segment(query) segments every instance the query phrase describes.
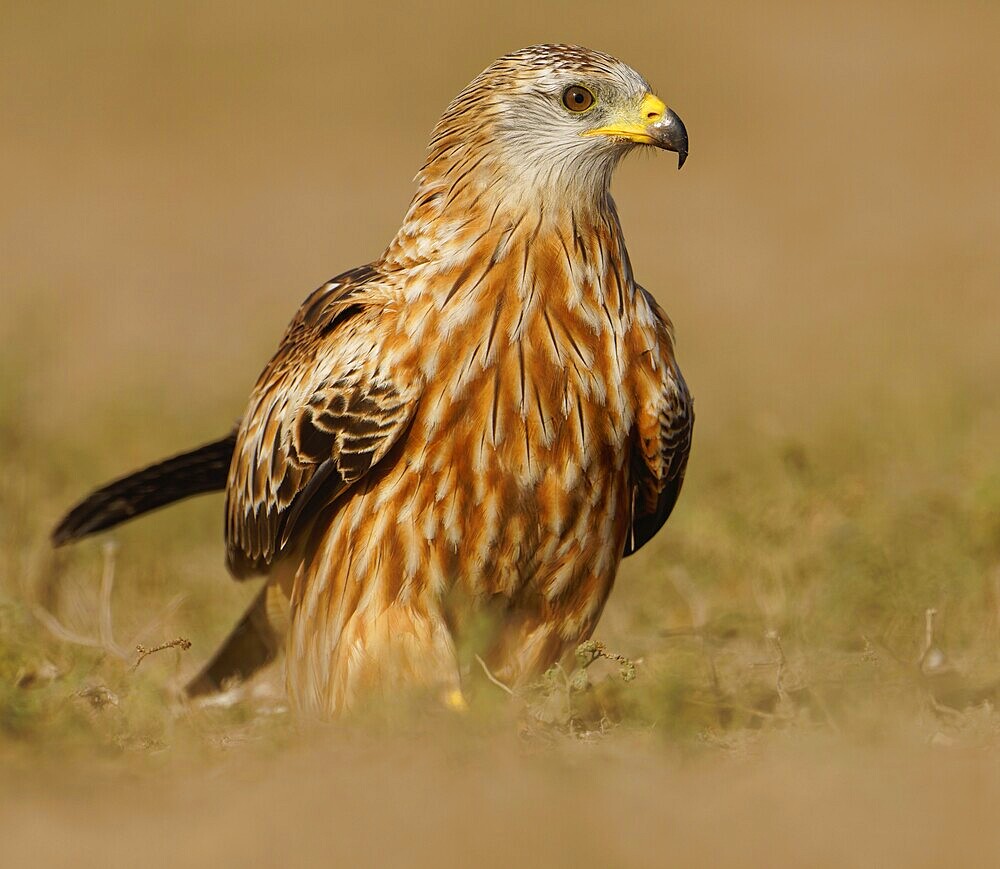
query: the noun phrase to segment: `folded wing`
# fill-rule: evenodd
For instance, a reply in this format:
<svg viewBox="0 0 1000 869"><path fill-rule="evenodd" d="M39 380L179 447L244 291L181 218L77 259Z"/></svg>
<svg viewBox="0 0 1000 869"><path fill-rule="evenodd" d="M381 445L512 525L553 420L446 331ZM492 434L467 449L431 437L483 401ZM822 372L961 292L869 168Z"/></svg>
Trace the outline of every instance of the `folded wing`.
<svg viewBox="0 0 1000 869"><path fill-rule="evenodd" d="M674 357L670 321L649 294L640 289L645 294L657 320L657 355L661 362L657 367L658 379L645 406L640 409L637 419L632 467L633 497L631 532L626 542L625 556L633 554L654 536L669 518L681 490L691 446L694 421L693 400Z"/></svg>
<svg viewBox="0 0 1000 869"><path fill-rule="evenodd" d="M240 428L228 484L226 537L228 565L238 577L265 569L318 512L363 478L405 433L415 405L416 390L383 362L378 336L379 300L372 287L378 276L367 267L340 276L319 289L303 305L255 387L248 411Z"/></svg>

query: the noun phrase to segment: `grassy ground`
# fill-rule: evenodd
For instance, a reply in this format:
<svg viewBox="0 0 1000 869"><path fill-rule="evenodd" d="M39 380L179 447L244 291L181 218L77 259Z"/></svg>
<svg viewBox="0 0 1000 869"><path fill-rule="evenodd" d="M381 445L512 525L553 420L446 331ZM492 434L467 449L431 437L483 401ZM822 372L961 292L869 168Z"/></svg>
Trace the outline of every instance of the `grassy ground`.
<svg viewBox="0 0 1000 869"><path fill-rule="evenodd" d="M993 865L1000 850L990 809L1000 795L1000 309L1000 173L996 34L1000 20L992 4L957 4L946 17L922 4L773 4L656 11L634 4L617 15L592 2L514 15L489 30L464 6L426 15L305 8L294 18L265 10L107 8L88 16L35 4L7 6L0 63L0 236L4 287L0 349L0 835L22 862L279 862L335 854L369 863L663 864L832 865ZM103 539L53 554L46 535L62 510L96 482L226 431L290 314L313 285L379 252L401 216L427 131L452 93L497 53L541 39L573 40L614 51L644 71L692 131L692 160L679 176L662 160L633 160L615 186L637 273L673 316L700 417L685 494L664 533L625 565L596 637L635 666L625 681L619 663L600 660L513 708L489 691L462 722L431 714L391 729L370 720L317 731L292 721L268 685L227 707L189 709L176 703L175 687L205 659L254 591L227 580L222 563L220 498L210 496L116 532L112 596L102 603ZM148 649L183 637L191 642L137 661L136 644ZM120 655L68 640L100 641L103 621ZM39 606L59 619L61 638L37 619ZM361 50L371 33L379 33L379 52Z"/></svg>

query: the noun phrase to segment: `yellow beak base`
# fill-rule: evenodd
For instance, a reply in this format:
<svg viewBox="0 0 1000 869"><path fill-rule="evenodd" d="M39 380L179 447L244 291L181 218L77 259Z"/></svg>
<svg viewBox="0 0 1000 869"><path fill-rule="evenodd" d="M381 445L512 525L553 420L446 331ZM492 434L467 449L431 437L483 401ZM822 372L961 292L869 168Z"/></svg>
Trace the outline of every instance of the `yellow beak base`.
<svg viewBox="0 0 1000 869"><path fill-rule="evenodd" d="M604 135L624 139L643 144L657 144L657 140L651 134L648 128L662 119L668 110L664 102L653 94L645 94L636 113L629 112L629 117L623 117L611 124L603 127L587 131L581 135L587 136Z"/></svg>

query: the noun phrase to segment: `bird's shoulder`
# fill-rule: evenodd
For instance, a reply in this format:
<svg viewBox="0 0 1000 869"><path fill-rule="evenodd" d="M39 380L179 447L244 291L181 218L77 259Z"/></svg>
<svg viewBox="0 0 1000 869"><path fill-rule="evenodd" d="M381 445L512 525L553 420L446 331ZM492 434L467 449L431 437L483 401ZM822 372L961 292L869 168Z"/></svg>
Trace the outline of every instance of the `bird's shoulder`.
<svg viewBox="0 0 1000 869"><path fill-rule="evenodd" d="M371 263L350 270L330 279L307 296L288 325L281 339L276 356L292 351L311 342L317 343L337 332L338 328L366 313L376 310L385 304L388 298L382 273ZM356 327L357 323L352 323L351 328Z"/></svg>

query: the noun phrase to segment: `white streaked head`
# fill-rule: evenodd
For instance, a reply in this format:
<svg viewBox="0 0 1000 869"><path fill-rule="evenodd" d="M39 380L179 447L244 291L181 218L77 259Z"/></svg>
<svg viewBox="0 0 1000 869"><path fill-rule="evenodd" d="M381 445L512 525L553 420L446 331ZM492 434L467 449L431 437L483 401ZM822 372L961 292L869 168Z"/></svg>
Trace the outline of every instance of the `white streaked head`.
<svg viewBox="0 0 1000 869"><path fill-rule="evenodd" d="M505 55L489 66L456 97L439 121L431 141L428 169L439 161L456 165L455 174L487 165L500 182L546 188L581 188L596 193L606 191L613 170L623 155L639 146L651 146L678 152L681 164L687 155L687 135L679 118L653 93L644 77L621 61L604 53L569 45L537 45Z"/></svg>

